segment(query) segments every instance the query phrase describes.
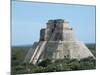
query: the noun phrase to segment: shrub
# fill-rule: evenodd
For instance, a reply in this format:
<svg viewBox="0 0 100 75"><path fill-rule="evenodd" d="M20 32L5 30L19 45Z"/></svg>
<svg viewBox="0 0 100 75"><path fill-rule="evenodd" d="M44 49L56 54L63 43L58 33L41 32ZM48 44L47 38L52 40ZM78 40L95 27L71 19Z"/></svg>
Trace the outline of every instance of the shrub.
<svg viewBox="0 0 100 75"><path fill-rule="evenodd" d="M47 67L47 65L51 64L51 60L49 59L45 59L47 60L44 60L39 63L38 62L38 66Z"/></svg>

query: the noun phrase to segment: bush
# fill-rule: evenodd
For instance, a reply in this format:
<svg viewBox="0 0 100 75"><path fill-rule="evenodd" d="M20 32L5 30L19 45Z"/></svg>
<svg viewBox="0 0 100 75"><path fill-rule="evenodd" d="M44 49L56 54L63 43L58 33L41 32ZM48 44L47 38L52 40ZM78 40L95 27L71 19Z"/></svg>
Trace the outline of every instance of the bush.
<svg viewBox="0 0 100 75"><path fill-rule="evenodd" d="M45 59L47 60L44 60L39 63L38 62L38 66L47 67L47 65L51 64L51 60L49 59Z"/></svg>

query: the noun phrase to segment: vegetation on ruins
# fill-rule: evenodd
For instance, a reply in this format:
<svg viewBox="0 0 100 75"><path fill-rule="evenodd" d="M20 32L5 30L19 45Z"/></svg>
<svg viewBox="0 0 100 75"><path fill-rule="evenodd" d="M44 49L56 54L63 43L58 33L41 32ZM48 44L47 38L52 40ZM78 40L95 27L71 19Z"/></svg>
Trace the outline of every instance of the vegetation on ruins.
<svg viewBox="0 0 100 75"><path fill-rule="evenodd" d="M49 72L53 72L66 71L85 70L95 69L96 67L96 60L91 57L85 58L80 60L72 59L68 59L68 58L56 60L57 61L53 62L49 59L43 61L35 65L34 65L30 63L23 63L23 60L30 47L13 47L12 50L12 58L11 56L12 61L10 62L12 62L11 67L12 71L12 75L18 74L31 73L36 73ZM95 46L95 44L87 44L87 46L91 51L94 55L96 55Z"/></svg>

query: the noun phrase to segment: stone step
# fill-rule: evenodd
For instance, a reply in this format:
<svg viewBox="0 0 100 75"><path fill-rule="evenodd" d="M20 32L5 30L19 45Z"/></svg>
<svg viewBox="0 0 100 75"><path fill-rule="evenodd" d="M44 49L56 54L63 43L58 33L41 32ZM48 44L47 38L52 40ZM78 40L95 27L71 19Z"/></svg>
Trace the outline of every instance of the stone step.
<svg viewBox="0 0 100 75"><path fill-rule="evenodd" d="M43 41L45 42L40 42L39 46L38 44L38 49L37 47L35 51L37 51L33 53L35 54L33 55L30 62L32 62L34 64L38 61L40 56L44 50L45 48L45 44L46 46L47 41Z"/></svg>

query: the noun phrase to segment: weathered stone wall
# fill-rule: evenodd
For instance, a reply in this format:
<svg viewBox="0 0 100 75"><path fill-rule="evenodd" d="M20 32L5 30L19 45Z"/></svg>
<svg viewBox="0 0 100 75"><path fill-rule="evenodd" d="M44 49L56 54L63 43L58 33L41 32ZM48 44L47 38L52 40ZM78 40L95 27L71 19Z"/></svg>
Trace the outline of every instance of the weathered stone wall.
<svg viewBox="0 0 100 75"><path fill-rule="evenodd" d="M56 58L54 56L56 55L54 54L56 50L58 47L58 41L49 41L49 43L48 41L45 49L47 54L46 53L47 57L47 58L51 59Z"/></svg>
<svg viewBox="0 0 100 75"><path fill-rule="evenodd" d="M30 62L34 64L37 63L37 62L45 59L49 59L53 60L67 58L73 59L77 59L79 60L83 58L87 58L87 57L91 56L95 58L93 55L85 45L85 44L77 40L77 39L72 28L70 27L68 22L65 22L65 21L61 19L56 19L58 20L49 20L47 24L47 28L45 29L41 29L40 34L40 42L39 40L38 44L35 49L31 48L26 56L25 61L32 61Z"/></svg>
<svg viewBox="0 0 100 75"><path fill-rule="evenodd" d="M77 38L76 38L73 30L69 29L63 29L63 41L77 41Z"/></svg>
<svg viewBox="0 0 100 75"><path fill-rule="evenodd" d="M45 29L41 29L40 32L40 41L44 41L45 39L44 40L45 36Z"/></svg>

